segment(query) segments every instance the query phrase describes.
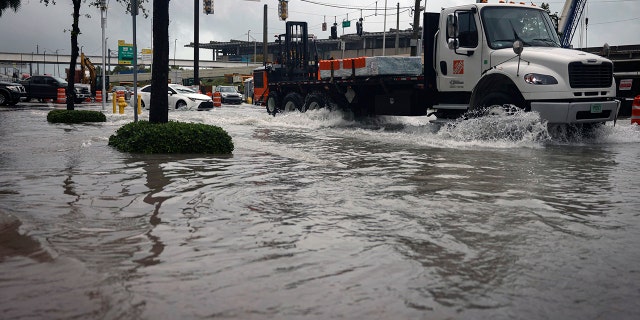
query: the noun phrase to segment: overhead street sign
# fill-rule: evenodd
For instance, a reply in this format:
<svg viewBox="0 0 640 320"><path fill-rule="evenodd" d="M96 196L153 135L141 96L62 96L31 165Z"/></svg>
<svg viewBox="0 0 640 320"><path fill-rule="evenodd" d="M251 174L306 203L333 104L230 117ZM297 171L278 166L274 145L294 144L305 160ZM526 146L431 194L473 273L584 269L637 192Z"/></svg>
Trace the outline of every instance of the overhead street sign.
<svg viewBox="0 0 640 320"><path fill-rule="evenodd" d="M131 64L134 57L133 45L132 44L128 44L123 40L118 40L118 64L132 65Z"/></svg>

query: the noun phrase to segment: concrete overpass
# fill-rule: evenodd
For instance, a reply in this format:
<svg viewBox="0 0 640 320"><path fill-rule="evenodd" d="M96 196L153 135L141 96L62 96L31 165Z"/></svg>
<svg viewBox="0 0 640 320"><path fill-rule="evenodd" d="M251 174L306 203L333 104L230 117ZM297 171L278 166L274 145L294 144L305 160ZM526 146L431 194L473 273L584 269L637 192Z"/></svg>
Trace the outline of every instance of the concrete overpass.
<svg viewBox="0 0 640 320"><path fill-rule="evenodd" d="M58 64L68 66L72 56L52 53L14 53L0 52L0 68L9 68L16 65L20 65L24 66L30 64ZM199 64L199 68L225 68L247 66L247 63L235 62L222 62L200 59ZM169 65L186 68L193 67L193 59L169 59ZM102 56L87 56L96 67L102 65ZM106 57L105 61L106 65L114 66L118 65L118 61L117 57ZM138 65L149 65L151 61L144 61L138 58ZM79 67L80 63L78 56L77 64Z"/></svg>

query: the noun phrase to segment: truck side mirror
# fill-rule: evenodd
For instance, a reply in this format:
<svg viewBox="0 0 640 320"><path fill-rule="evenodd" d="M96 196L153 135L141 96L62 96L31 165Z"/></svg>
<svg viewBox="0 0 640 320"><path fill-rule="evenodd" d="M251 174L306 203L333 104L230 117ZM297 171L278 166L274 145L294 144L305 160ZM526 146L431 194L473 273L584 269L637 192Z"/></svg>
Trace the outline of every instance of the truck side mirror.
<svg viewBox="0 0 640 320"><path fill-rule="evenodd" d="M455 50L459 48L459 42L457 37L459 32L458 25L458 17L455 13L451 13L447 15L447 42L449 50Z"/></svg>
<svg viewBox="0 0 640 320"><path fill-rule="evenodd" d="M520 55L523 51L524 45L522 41L518 39L519 40L514 41L513 44L513 50L516 55L520 56Z"/></svg>
<svg viewBox="0 0 640 320"><path fill-rule="evenodd" d="M459 48L459 44L458 39L454 38L450 38L447 43L450 50L455 50Z"/></svg>
<svg viewBox="0 0 640 320"><path fill-rule="evenodd" d="M458 21L457 16L453 13L451 13L447 15L447 37L450 38L457 38L458 32Z"/></svg>

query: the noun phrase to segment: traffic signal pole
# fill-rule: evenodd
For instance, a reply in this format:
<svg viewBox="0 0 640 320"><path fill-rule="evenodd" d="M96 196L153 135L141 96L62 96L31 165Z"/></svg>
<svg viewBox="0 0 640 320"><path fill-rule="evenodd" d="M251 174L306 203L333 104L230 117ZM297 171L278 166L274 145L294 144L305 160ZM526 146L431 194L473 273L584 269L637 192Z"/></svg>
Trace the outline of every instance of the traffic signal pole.
<svg viewBox="0 0 640 320"><path fill-rule="evenodd" d="M421 0L415 0L414 18L413 25L413 34L411 42L411 56L417 56L418 48L419 31L420 15L420 4Z"/></svg>

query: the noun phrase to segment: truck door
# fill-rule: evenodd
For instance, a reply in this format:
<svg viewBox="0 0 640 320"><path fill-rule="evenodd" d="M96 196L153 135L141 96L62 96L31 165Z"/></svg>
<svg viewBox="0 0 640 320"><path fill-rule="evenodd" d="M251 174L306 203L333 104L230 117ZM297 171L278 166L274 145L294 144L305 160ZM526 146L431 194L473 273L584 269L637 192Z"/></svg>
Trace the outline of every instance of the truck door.
<svg viewBox="0 0 640 320"><path fill-rule="evenodd" d="M481 39L482 35L479 31L479 16L475 7L469 10L457 10L447 15L442 15L442 20L440 23L440 30L445 32L439 37L437 49L436 67L438 76L438 87L441 92L471 92L478 81L481 75L482 50Z"/></svg>

